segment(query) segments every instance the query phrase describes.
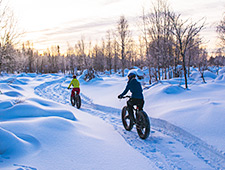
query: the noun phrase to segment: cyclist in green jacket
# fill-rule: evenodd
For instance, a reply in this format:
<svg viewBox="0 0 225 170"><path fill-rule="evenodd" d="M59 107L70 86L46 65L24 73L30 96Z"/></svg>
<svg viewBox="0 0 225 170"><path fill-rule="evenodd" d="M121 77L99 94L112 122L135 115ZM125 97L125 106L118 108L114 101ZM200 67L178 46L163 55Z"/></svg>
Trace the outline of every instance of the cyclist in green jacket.
<svg viewBox="0 0 225 170"><path fill-rule="evenodd" d="M78 80L77 81L76 75L73 75L73 78L68 87L69 90L72 84L73 86L73 88L71 92L71 96L74 96L76 90L77 94L81 93L80 92L80 86L79 88L80 84Z"/></svg>

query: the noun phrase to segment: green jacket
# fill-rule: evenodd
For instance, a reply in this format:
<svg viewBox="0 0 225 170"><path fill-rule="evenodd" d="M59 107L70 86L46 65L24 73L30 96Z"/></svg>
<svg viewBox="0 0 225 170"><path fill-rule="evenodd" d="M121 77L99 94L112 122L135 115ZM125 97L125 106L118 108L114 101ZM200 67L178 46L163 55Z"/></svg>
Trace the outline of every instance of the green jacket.
<svg viewBox="0 0 225 170"><path fill-rule="evenodd" d="M71 83L70 83L68 87L69 89L72 84L73 86L73 88L79 88L79 84L80 85L78 80L76 79L72 79Z"/></svg>

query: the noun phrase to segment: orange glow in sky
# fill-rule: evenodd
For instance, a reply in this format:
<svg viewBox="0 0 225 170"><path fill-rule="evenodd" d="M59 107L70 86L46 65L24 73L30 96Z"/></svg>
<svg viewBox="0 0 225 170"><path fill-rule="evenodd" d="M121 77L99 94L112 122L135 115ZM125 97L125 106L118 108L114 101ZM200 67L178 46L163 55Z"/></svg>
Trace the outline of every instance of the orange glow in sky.
<svg viewBox="0 0 225 170"><path fill-rule="evenodd" d="M62 0L9 0L9 5L13 10L17 19L19 24L18 26L26 32L25 36L23 37L23 41L28 40L34 44L34 48L42 51L53 46L59 45L62 51L66 51L68 42L73 47L81 37L85 37L85 41L96 41L105 38L107 30L116 28L116 23L121 15L124 15L128 20L130 27L137 31L137 17L142 14L142 9L144 6L147 11L151 8L152 0ZM225 1L223 0L167 0L171 7L175 12L180 13L183 18L191 18L196 21L206 16L206 29L202 32L202 36L204 37L207 47L212 49L216 47L217 39L215 29L216 24L222 19L223 12L225 12Z"/></svg>

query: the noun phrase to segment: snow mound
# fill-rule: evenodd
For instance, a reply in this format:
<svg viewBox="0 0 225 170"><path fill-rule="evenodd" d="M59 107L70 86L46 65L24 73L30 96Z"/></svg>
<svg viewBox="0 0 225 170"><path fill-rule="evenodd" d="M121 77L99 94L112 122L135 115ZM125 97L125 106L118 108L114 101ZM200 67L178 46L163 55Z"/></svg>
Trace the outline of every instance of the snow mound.
<svg viewBox="0 0 225 170"><path fill-rule="evenodd" d="M219 70L219 75L222 74L224 74L225 72L225 67L223 67L223 68Z"/></svg>
<svg viewBox="0 0 225 170"><path fill-rule="evenodd" d="M30 98L27 100L32 101L40 105L45 106L51 107L55 108L59 106L58 103L53 103L53 102L38 98Z"/></svg>
<svg viewBox="0 0 225 170"><path fill-rule="evenodd" d="M29 77L33 78L37 76L37 74L35 73L20 73L22 74L18 74L17 77Z"/></svg>
<svg viewBox="0 0 225 170"><path fill-rule="evenodd" d="M180 94L180 93L184 92L185 89L183 87L179 86L171 86L173 85L166 87L162 90L163 93L170 94Z"/></svg>
<svg viewBox="0 0 225 170"><path fill-rule="evenodd" d="M39 120L35 122L35 126L38 127L42 127L42 130L48 129L50 130L54 129L56 132L56 130L58 131L62 130L63 131L67 130L72 129L75 127L70 120L65 119L61 117L50 117L46 118L42 118Z"/></svg>
<svg viewBox="0 0 225 170"><path fill-rule="evenodd" d="M13 106L12 102L10 101L2 101L4 102L0 102L0 107L1 109L5 109Z"/></svg>
<svg viewBox="0 0 225 170"><path fill-rule="evenodd" d="M218 76L217 77L215 80L215 82L220 83L225 83L225 75L223 74L222 74Z"/></svg>
<svg viewBox="0 0 225 170"><path fill-rule="evenodd" d="M23 91L24 89L19 86L13 85L11 85L9 86L17 90Z"/></svg>
<svg viewBox="0 0 225 170"><path fill-rule="evenodd" d="M205 70L203 76L207 78L215 79L217 76L213 73L210 71L206 70L206 72Z"/></svg>
<svg viewBox="0 0 225 170"><path fill-rule="evenodd" d="M5 140L1 140L0 143L0 155L1 155L5 154L4 155L8 154L7 155L11 154L15 152L21 152L21 149L25 147L26 143L21 139L19 138L14 134L13 133L6 130L0 127L0 138Z"/></svg>
<svg viewBox="0 0 225 170"><path fill-rule="evenodd" d="M18 75L16 76L18 77L27 77L27 74L26 73L22 73Z"/></svg>
<svg viewBox="0 0 225 170"><path fill-rule="evenodd" d="M35 73L27 73L28 76L33 78L37 76L37 74Z"/></svg>
<svg viewBox="0 0 225 170"><path fill-rule="evenodd" d="M17 79L23 82L28 82L32 80L28 78L19 78L21 79Z"/></svg>
<svg viewBox="0 0 225 170"><path fill-rule="evenodd" d="M130 70L126 68L125 70L124 68L124 74L127 75L128 75L128 74Z"/></svg>
<svg viewBox="0 0 225 170"><path fill-rule="evenodd" d="M104 80L98 76L94 71L95 70L91 70L85 69L87 70L84 70L81 76L80 75L78 79L80 83L81 82L94 82L100 80Z"/></svg>
<svg viewBox="0 0 225 170"><path fill-rule="evenodd" d="M5 83L12 84L23 85L27 85L27 83L23 81L19 80L15 78L8 78L8 79L0 81L0 83Z"/></svg>
<svg viewBox="0 0 225 170"><path fill-rule="evenodd" d="M22 134L19 136L15 135L14 133L4 129L0 127L0 138L3 139L5 139L0 141L0 155L9 156L18 156L35 150L40 147L40 144L38 140L32 136L28 135Z"/></svg>
<svg viewBox="0 0 225 170"><path fill-rule="evenodd" d="M179 95L183 95L181 94L186 92L186 90L184 88L178 85L167 84L158 83L151 87L147 90L146 89L144 96L145 94L145 99L148 100L150 98L152 101L154 97L154 102L158 101L162 100L160 101L168 100L170 97L170 101L172 98L176 98ZM152 102L153 101L149 102L152 103Z"/></svg>
<svg viewBox="0 0 225 170"><path fill-rule="evenodd" d="M12 89L8 84L4 83L0 83L0 89L3 90L1 89L6 90L12 90Z"/></svg>
<svg viewBox="0 0 225 170"><path fill-rule="evenodd" d="M204 78L209 79L214 79L218 76L210 71L206 70L206 72L205 70L203 74ZM196 71L193 71L190 75L190 77L194 79L194 80L198 80L201 79L201 75L200 72Z"/></svg>
<svg viewBox="0 0 225 170"><path fill-rule="evenodd" d="M199 79L201 76L201 74L197 71L193 71L190 75L190 77L194 79L195 80Z"/></svg>
<svg viewBox="0 0 225 170"><path fill-rule="evenodd" d="M13 106L14 107L6 108L7 109L1 108L0 111L0 119L2 120L6 120L19 118L23 118L40 117L47 117L56 116L61 117L72 120L76 120L76 119L72 112L66 110L52 109L46 108L42 108L31 103L27 103L25 102L23 103L19 103Z"/></svg>
<svg viewBox="0 0 225 170"><path fill-rule="evenodd" d="M40 148L43 141L42 141L45 136L49 135L52 130L56 132L61 131L66 131L70 130L75 127L74 126L71 121L63 118L57 117L49 117L47 118L31 119L30 123L22 122L14 122L13 124L9 124L5 123L6 128L4 128L0 127L0 139L5 139L0 141L0 155L9 156L20 156L27 153L36 151ZM30 134L25 131L29 130L33 131L31 130L34 129L38 129L39 133L40 131L43 136L42 137L36 134L37 138L33 136L29 135ZM11 129L11 131L7 130L6 129ZM41 141L37 140L41 138ZM53 143L55 143L52 141L48 141Z"/></svg>
<svg viewBox="0 0 225 170"><path fill-rule="evenodd" d="M191 67L190 66L190 71L193 72L197 72L199 70L197 68Z"/></svg>
<svg viewBox="0 0 225 170"><path fill-rule="evenodd" d="M62 87L67 88L69 85L72 79L73 78L68 78L70 79L66 79L61 85Z"/></svg>
<svg viewBox="0 0 225 170"><path fill-rule="evenodd" d="M4 92L3 94L10 97L20 97L24 96L20 93L15 91L7 91L9 92Z"/></svg>

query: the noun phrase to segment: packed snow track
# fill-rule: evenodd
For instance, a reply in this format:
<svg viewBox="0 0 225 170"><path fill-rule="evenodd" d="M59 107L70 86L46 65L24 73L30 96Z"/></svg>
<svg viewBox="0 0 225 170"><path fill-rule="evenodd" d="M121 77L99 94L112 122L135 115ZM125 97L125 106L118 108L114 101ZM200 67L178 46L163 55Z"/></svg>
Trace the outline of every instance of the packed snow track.
<svg viewBox="0 0 225 170"><path fill-rule="evenodd" d="M151 128L151 132L150 136L147 140L143 140L138 137L135 127L131 132L126 131L123 127L121 120L121 110L114 108L100 105L93 103L91 99L87 96L81 93L82 104L80 110L82 111L98 117L102 119L113 126L116 131L121 135L128 144L147 158L152 162L160 169L168 170L169 169L184 169L188 170L195 169L225 169L225 154L219 151L210 145L209 145L197 137L174 125L164 120L154 118L150 117ZM70 105L69 95L70 97L70 91L65 89L62 84L67 78L62 78L57 80L44 83L40 85L35 88L35 93L40 96L66 105Z"/></svg>

